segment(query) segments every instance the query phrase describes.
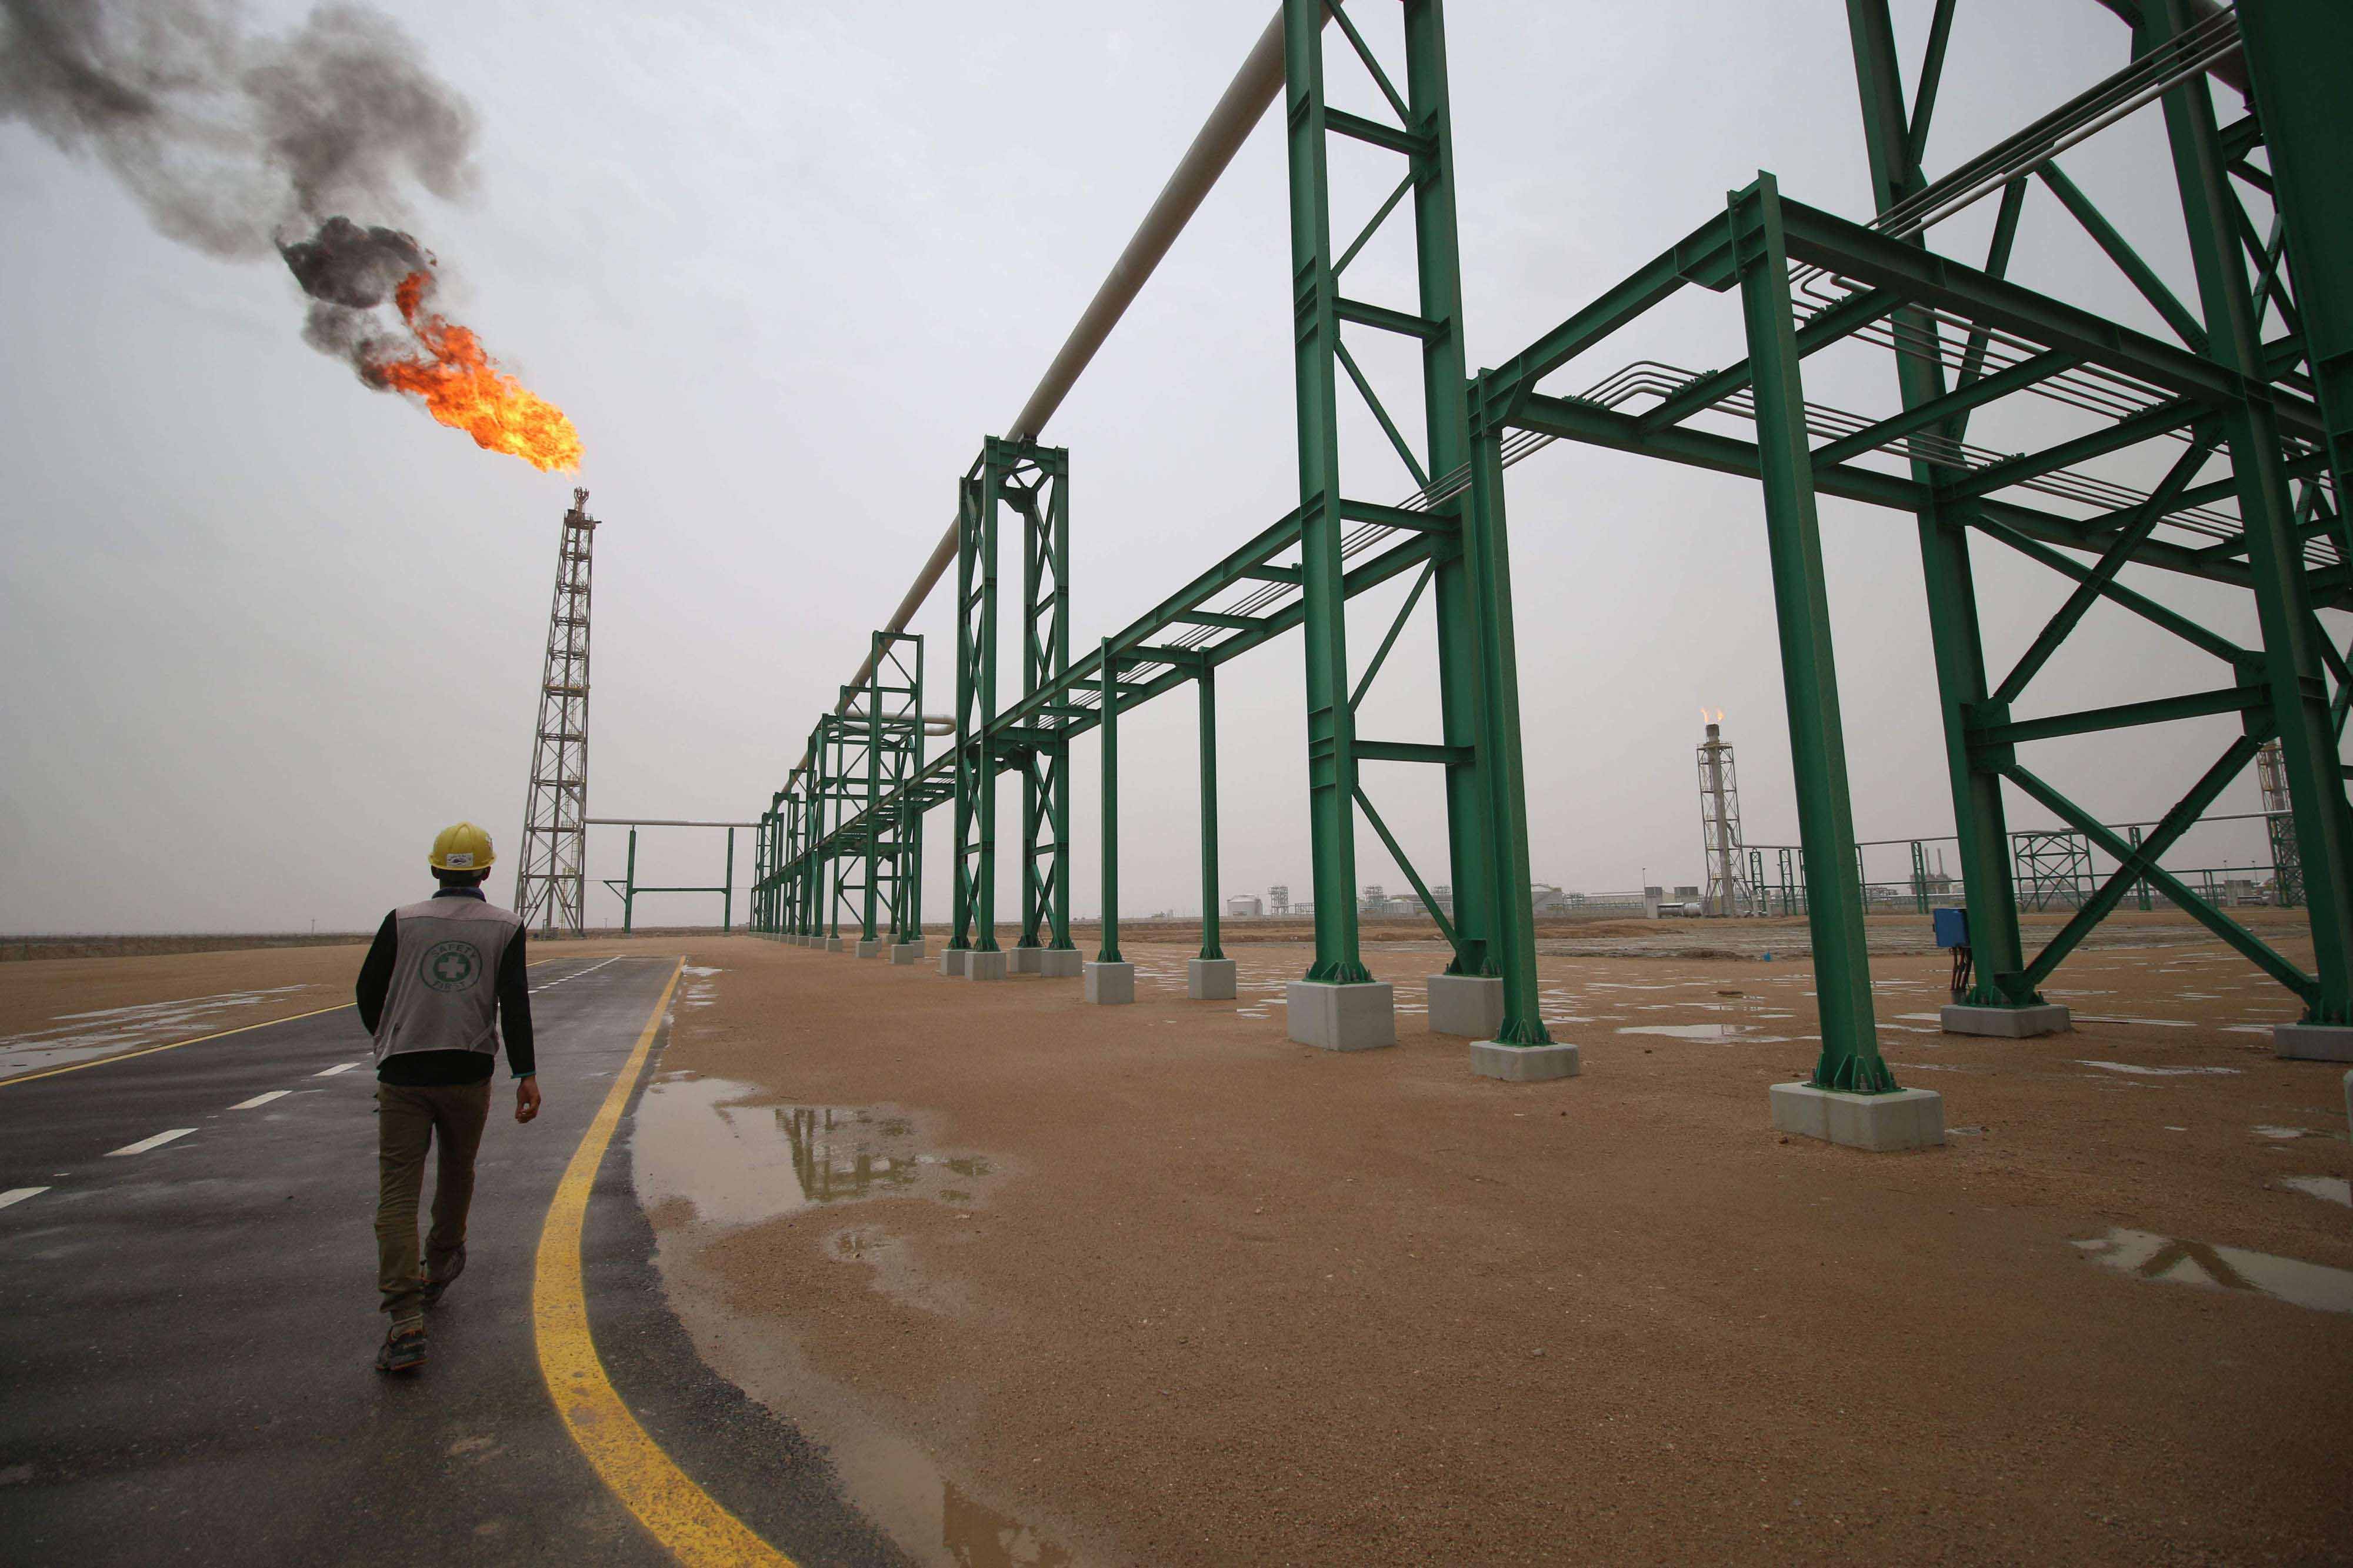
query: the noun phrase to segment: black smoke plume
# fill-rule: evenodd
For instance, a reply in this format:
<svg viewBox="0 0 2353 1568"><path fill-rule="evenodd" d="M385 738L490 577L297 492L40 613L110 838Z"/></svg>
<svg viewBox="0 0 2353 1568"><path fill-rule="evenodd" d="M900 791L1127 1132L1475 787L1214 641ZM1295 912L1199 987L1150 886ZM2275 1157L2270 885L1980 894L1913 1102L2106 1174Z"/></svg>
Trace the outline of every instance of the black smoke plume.
<svg viewBox="0 0 2353 1568"><path fill-rule="evenodd" d="M361 5L322 5L285 37L252 38L239 30L234 0L0 0L0 121L20 120L61 149L102 161L141 204L160 232L221 258L280 255L311 301L303 336L322 351L347 358L365 378L377 308L409 272L432 270L433 259L408 234L378 221L402 219L409 184L452 201L471 191L474 116L465 99L428 72L407 37L387 16Z"/></svg>

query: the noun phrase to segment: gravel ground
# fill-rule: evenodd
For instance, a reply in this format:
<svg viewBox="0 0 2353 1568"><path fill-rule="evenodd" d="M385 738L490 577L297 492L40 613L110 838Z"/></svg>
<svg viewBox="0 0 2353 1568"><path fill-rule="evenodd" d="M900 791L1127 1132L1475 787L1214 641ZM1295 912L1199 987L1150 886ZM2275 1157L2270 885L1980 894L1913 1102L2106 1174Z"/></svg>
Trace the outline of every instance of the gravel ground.
<svg viewBox="0 0 2353 1568"><path fill-rule="evenodd" d="M2207 1244L2317 1265L2292 1288L2325 1297L2351 1284L2353 1215L2326 1194L2353 1172L2337 1069L2274 1060L2260 1028L2294 1005L2243 962L2176 921L2169 947L2102 948L2070 961L2052 995L2079 1010L2073 1035L2010 1043L1937 1034L1941 956L1879 959L1885 1049L1904 1082L1943 1091L1954 1139L1939 1152L1877 1157L1775 1135L1766 1086L1804 1074L1817 1047L1804 963L1546 956L1540 964L1555 1033L1583 1046L1582 1078L1525 1087L1472 1078L1462 1042L1428 1034L1421 1007L1428 952L1375 947L1367 963L1398 986L1400 1047L1337 1057L1286 1041L1280 984L1304 970L1303 947L1242 946L1240 1003L1187 1003L1181 947L1136 943L1138 1005L1091 1009L1073 981L982 984L744 938L697 941L671 1042L638 1112L635 1171L675 1305L711 1363L829 1445L852 1494L920 1560L946 1563L1753 1561L2353 1562L2344 1394L2353 1384L2353 1318L2265 1295L2266 1266ZM2195 1289L2103 1268L2087 1242L2137 1258L2117 1230L2151 1233L2149 1272L2221 1282Z"/></svg>

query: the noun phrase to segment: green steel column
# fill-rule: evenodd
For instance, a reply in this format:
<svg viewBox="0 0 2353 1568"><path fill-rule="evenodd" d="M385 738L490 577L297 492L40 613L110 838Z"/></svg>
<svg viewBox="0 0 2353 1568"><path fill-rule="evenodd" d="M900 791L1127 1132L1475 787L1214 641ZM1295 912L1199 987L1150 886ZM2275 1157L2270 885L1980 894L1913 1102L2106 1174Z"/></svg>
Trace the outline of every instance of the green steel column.
<svg viewBox="0 0 2353 1568"><path fill-rule="evenodd" d="M1731 219L1741 262L1740 283L1754 386L1757 432L1813 949L1823 1047L1811 1082L1819 1088L1869 1094L1898 1088L1878 1049L1812 472L1777 185L1769 174L1760 174L1757 184L1731 198Z"/></svg>
<svg viewBox="0 0 2353 1568"><path fill-rule="evenodd" d="M634 870L637 848L638 830L634 826L629 829L624 890L624 936L630 934L632 930L635 885Z"/></svg>
<svg viewBox="0 0 2353 1568"><path fill-rule="evenodd" d="M762 916L764 895L761 880L763 872L766 840L767 816L765 813L755 821L753 848L753 874L747 889L747 932L756 932L762 930Z"/></svg>
<svg viewBox="0 0 2353 1568"><path fill-rule="evenodd" d="M2268 153L2277 207L2284 221L2288 268L2311 372L2323 415L2340 514L2353 496L2353 184L2344 177L2345 151L2353 144L2353 100L2348 100L2348 83L2353 81L2353 9L2339 0L2260 0L2239 10L2246 62Z"/></svg>
<svg viewBox="0 0 2353 1568"><path fill-rule="evenodd" d="M1021 445L1015 448L1038 468L1040 488L1018 508L1023 519L1023 699L1060 682L1068 672L1070 643L1068 456L1066 450ZM1021 945L1068 949L1068 740L1034 739L1022 771L1022 893ZM1036 726L1042 731L1059 735L1065 725L1060 719Z"/></svg>
<svg viewBox="0 0 2353 1568"><path fill-rule="evenodd" d="M807 901L806 891L806 872L807 826L807 803L805 795L795 795L788 803L789 814L787 821L788 869L786 886L790 921L788 928L795 935L807 936ZM807 788L805 777L802 787Z"/></svg>
<svg viewBox="0 0 2353 1568"><path fill-rule="evenodd" d="M1123 963L1118 943L1118 863L1119 858L1117 757L1117 664L1113 639L1106 637L1102 642L1101 682L1102 834L1102 940L1097 963Z"/></svg>
<svg viewBox="0 0 2353 1568"><path fill-rule="evenodd" d="M912 797L913 784L924 770L926 740L924 719L925 645L921 637L911 638L914 646L914 674L911 704L912 725L910 763L900 805L901 886L897 942L909 943L922 941L923 809Z"/></svg>
<svg viewBox="0 0 2353 1568"><path fill-rule="evenodd" d="M1020 906L1016 948L1039 947L1039 929L1045 920L1046 880L1039 864L1042 845L1054 842L1040 836L1048 814L1046 795L1050 761L1043 755L1042 743L1033 743L1019 753L1020 810ZM1041 598L1050 606L1054 592L1044 585L1048 563L1040 558L1039 547L1045 522L1032 496L1017 502L1014 509L1021 517L1023 612L1020 623L1022 696L1025 700L1034 696L1040 683L1042 660L1039 636Z"/></svg>
<svg viewBox="0 0 2353 1568"><path fill-rule="evenodd" d="M818 821L812 838L812 892L818 900L816 934L822 937L839 937L839 899L836 893L828 840L839 825L834 769L837 725L830 716L820 719L818 731Z"/></svg>
<svg viewBox="0 0 2353 1568"><path fill-rule="evenodd" d="M2307 1005L2306 1023L2353 1026L2353 825L2323 670L2304 556L2284 465L2278 420L2269 398L2257 396L2226 408L2224 424L2263 640L2263 671L2269 687L2304 874L2318 987ZM2166 94L2164 104L2211 357L2259 384L2264 378L2263 345L2237 233L2211 95L2202 76ZM2134 42L2142 53L2168 40L2190 20L2181 0L2150 0ZM2306 156L2342 161L2342 140L2321 147L2297 147ZM2293 15L2268 37L2292 46L2297 40ZM2312 43L2323 50L2342 24L2315 30ZM2346 124L2340 80L2336 125Z"/></svg>
<svg viewBox="0 0 2353 1568"><path fill-rule="evenodd" d="M815 908L811 874L815 799L813 795L805 795L797 814L797 848L795 879L797 907L797 930L804 936L813 935L812 924ZM813 778L805 778L804 790L813 789Z"/></svg>
<svg viewBox="0 0 2353 1568"><path fill-rule="evenodd" d="M860 932L862 942L879 941L878 918L882 849L885 840L881 810L884 764L881 679L884 647L879 634L873 638L866 693L866 795L864 812L864 878Z"/></svg>
<svg viewBox="0 0 2353 1568"><path fill-rule="evenodd" d="M1471 761L1444 769L1456 949L1446 973L1493 976L1502 973L1492 947L1498 921L1513 918L1499 905L1527 903L1531 889L1498 880L1513 849L1497 837L1510 829L1493 815L1493 763L1482 732L1482 685L1491 673L1494 608L1478 591L1493 584L1472 568L1464 551L1447 551L1436 556L1433 576L1441 733L1444 744L1464 750ZM1440 0L1408 0L1403 8L1409 128L1424 139L1425 151L1412 155L1419 315L1446 328L1421 343L1428 475L1451 475L1472 458L1464 393L1467 376L1444 21ZM1468 503L1458 498L1434 509L1461 518ZM1526 860L1524 837L1515 858Z"/></svg>
<svg viewBox="0 0 2353 1568"><path fill-rule="evenodd" d="M971 710L976 700L978 648L974 646L970 617L978 564L974 479L968 474L958 480L958 550L955 618L955 789L952 810L951 926L947 947L952 951L970 948L971 884L968 848L978 784L970 758L973 742Z"/></svg>
<svg viewBox="0 0 2353 1568"><path fill-rule="evenodd" d="M1370 982L1359 952L1356 911L1354 801L1357 786L1357 764L1347 665L1335 354L1338 336L1337 288L1332 270L1325 106L1320 37L1325 0L1283 0L1288 153L1304 649L1315 954L1306 980L1339 984Z"/></svg>
<svg viewBox="0 0 2353 1568"><path fill-rule="evenodd" d="M1480 683L1483 690L1478 745L1489 763L1483 773L1496 896L1487 958L1489 971L1504 981L1504 1015L1494 1040L1501 1045L1540 1046L1553 1043L1543 1020L1535 964L1532 889L1501 443L1506 429L1485 416L1484 383L1472 383L1465 401L1472 417L1472 489L1463 515L1465 557L1474 573L1473 597L1484 608L1479 630Z"/></svg>
<svg viewBox="0 0 2353 1568"><path fill-rule="evenodd" d="M952 944L987 952L997 951L994 917L997 757L992 752L990 736L997 714L997 521L1004 472L997 441L985 442L982 458L959 485L959 525L957 843L958 932Z"/></svg>
<svg viewBox="0 0 2353 1568"><path fill-rule="evenodd" d="M2009 855L2006 811L1994 759L1971 752L1969 721L1990 698L1967 527L1934 501L1916 515L1924 583L1964 891L1976 967L1968 1005L2021 1006L2042 1000L2024 977L2025 961ZM1926 184L1909 127L1887 0L1848 0L1848 12L1875 205L1882 212L1916 193ZM1906 409L1932 402L1947 392L1942 365L1917 354L1895 355L1900 391ZM1895 313L1895 330L1916 340L1934 337L1936 325L1920 310ZM1934 496L1951 472L1914 458L1910 476Z"/></svg>
<svg viewBox="0 0 2353 1568"><path fill-rule="evenodd" d="M1217 731L1214 664L1204 658L1198 678L1198 699L1200 794L1200 844L1203 908L1201 960L1224 959L1220 942L1219 900L1219 874L1217 765Z"/></svg>
<svg viewBox="0 0 2353 1568"><path fill-rule="evenodd" d="M726 852L725 868L723 884L723 935L732 932L733 875L734 864L734 828L731 826L726 831Z"/></svg>
<svg viewBox="0 0 2353 1568"><path fill-rule="evenodd" d="M1051 826L1056 844L1048 894L1051 936L1047 946L1059 952L1074 950L1070 931L1071 863L1070 847L1071 840L1070 744L1066 738L1050 743L1054 773L1050 793ZM1071 653L1070 551L1071 532L1068 460L1063 452L1050 509L1049 535L1054 563L1055 602L1048 656L1050 679L1059 682L1067 677Z"/></svg>

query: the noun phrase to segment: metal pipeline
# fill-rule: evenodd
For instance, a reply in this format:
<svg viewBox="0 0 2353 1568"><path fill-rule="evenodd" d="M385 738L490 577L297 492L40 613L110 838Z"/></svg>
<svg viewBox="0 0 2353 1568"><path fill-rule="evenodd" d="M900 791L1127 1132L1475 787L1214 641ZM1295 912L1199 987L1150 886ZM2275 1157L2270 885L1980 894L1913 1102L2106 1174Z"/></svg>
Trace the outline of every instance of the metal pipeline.
<svg viewBox="0 0 2353 1568"><path fill-rule="evenodd" d="M1284 81L1282 16L1279 9L1261 35L1029 397L1002 434L1009 439L1029 439L1038 437L1271 103L1281 95ZM893 634L903 632L957 554L957 525L953 520L884 628ZM863 687L872 669L871 651L849 686ZM806 752L786 781L807 770L811 760Z"/></svg>
<svg viewBox="0 0 2353 1568"><path fill-rule="evenodd" d="M2209 67L2212 75L2244 97L2251 92L2243 55L2234 53ZM2189 25L2193 26L2210 20L2227 7L2219 0L2187 0ZM2137 19L2131 12L2139 5L2162 4L2162 0L2129 0L2124 5L2116 0L2096 0L2101 5L2129 25L2134 25Z"/></svg>

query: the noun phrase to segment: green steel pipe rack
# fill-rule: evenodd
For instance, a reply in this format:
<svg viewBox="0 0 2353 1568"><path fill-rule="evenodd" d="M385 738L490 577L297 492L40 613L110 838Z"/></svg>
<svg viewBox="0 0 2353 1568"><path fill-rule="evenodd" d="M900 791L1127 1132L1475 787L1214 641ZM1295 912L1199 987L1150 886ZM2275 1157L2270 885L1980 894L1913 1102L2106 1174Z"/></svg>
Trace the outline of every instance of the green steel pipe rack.
<svg viewBox="0 0 2353 1568"><path fill-rule="evenodd" d="M2353 608L2353 542L2340 502L2353 450L2353 195L2337 168L2353 134L2353 10L2328 0L2097 0L2129 26L2130 59L2114 78L1935 180L1924 162L1958 0L1928 0L1927 42L1906 97L1888 0L1847 0L1849 36L1877 213L1862 224L1799 203L1762 173L1655 259L1500 366L1468 374L1440 0L1402 0L1402 89L1345 8L1283 0L1282 25L1300 504L1087 655L1070 658L1068 453L992 437L959 485L956 743L890 790L843 768L856 726L829 714L763 821L754 920L767 931L838 931L842 859L882 854L871 818L956 802L955 944L994 948L994 778L1009 770L1024 779L1023 942L1068 947L1069 742L1103 727L1105 956L1116 955L1116 714L1191 681L1199 689L1204 957L1217 957L1215 668L1296 627L1303 633L1317 983L1363 982L1353 866L1358 814L1395 857L1451 943L1449 972L1502 980L1506 1044L1545 1043L1535 991L1504 470L1563 439L1758 479L1798 788L1801 902L1810 925L1824 1036L1816 1084L1870 1093L1895 1088L1877 1045L1816 499L1824 494L1912 514L1918 533L1979 1006L2021 1006L2100 918L2152 886L2303 999L2307 1022L2353 1026L2353 822L2341 752L2353 668L2318 613ZM2277 739L2316 960L2307 974L2158 862L2263 746ZM2162 820L2123 837L2020 761L2033 742L2216 714L2242 728ZM2179 300L2060 166L2055 154L2151 100L2160 107L2198 283L2195 310ZM2134 613L2221 661L2221 685L2104 709L2020 719L2012 708L2096 603ZM1572 395L1541 385L1688 286L1738 296L1745 359L1698 375L1636 365ZM2031 184L2044 188L2168 323L2170 342L2008 280ZM2033 961L2023 952L2004 784L2098 848L2115 867ZM1970 552L1996 542L2069 579L2071 595L2000 680L1988 668ZM1402 743L1358 734L1357 707L1424 596L1436 616L1440 741ZM1373 804L1364 763L1434 765L1444 778L1451 919ZM1901 411L1865 418L1807 401L1805 359L1844 342L1891 350ZM2253 595L2262 637L2249 648L2117 581L2128 564L2230 584ZM2100 414L2102 427L2029 453L1990 453L1964 441L1975 410L2033 395ZM1345 379L1419 489L1401 505L1372 502L1343 487L1336 412ZM1397 156L1398 184L1346 247L1334 247L1327 143L1335 135ZM997 529L1008 505L1024 537L1023 692L1000 710L996 674ZM1400 336L1419 347L1422 418L1401 426L1343 340L1343 327ZM1398 212L1412 214L1417 294L1381 303L1343 289L1347 266ZM1409 573L1406 602L1352 684L1345 602ZM1323 45L1332 22L1391 112L1360 116L1326 101ZM1979 197L2000 199L1989 253L1974 264L1930 249L1929 229ZM2179 451L2148 493L2086 479L2073 465L2161 441ZM2248 110L2223 123L2209 75L2247 87Z"/></svg>

